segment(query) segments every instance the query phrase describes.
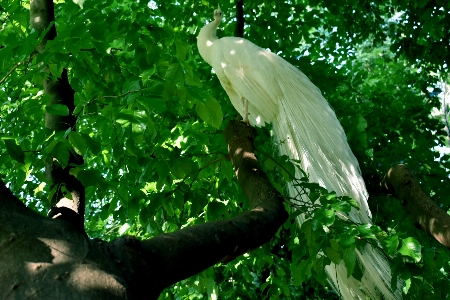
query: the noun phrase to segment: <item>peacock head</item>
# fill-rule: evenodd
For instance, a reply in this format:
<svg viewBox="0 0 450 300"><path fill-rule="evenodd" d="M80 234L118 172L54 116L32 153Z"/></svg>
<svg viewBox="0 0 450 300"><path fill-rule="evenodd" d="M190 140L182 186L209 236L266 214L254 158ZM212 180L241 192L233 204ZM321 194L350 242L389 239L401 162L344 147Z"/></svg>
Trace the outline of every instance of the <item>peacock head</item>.
<svg viewBox="0 0 450 300"><path fill-rule="evenodd" d="M218 9L214 10L214 18L216 21L220 21L222 18L222 12L220 8L220 5L218 5Z"/></svg>

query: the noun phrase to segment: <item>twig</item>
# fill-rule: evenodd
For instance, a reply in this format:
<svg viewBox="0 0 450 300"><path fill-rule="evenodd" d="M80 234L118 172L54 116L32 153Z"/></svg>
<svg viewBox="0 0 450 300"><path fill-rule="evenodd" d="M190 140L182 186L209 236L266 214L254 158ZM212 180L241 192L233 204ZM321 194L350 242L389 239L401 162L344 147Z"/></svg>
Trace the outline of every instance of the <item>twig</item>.
<svg viewBox="0 0 450 300"><path fill-rule="evenodd" d="M24 63L22 62L18 62L0 81L0 84L2 84L14 71L16 69L21 65ZM32 53L27 61L26 60L27 67L31 60L35 57L36 53Z"/></svg>
<svg viewBox="0 0 450 300"><path fill-rule="evenodd" d="M23 62L19 62L0 80L0 84L1 84L6 80L8 76L12 74L17 67L19 67L22 63Z"/></svg>
<svg viewBox="0 0 450 300"><path fill-rule="evenodd" d="M447 105L446 100L446 96L450 91L448 91L448 85L442 80L441 80L443 84L443 104L444 122L446 127L447 135L447 140L450 141L450 126L448 120L448 119L450 112Z"/></svg>
<svg viewBox="0 0 450 300"><path fill-rule="evenodd" d="M113 52L114 51L110 51L110 54L115 62L119 70L119 72L123 79L126 80L125 76L123 75L122 70L118 61Z"/></svg>
<svg viewBox="0 0 450 300"><path fill-rule="evenodd" d="M101 96L93 99L91 102L95 101L102 98L119 98L124 96L130 93L133 93L142 91L147 89L149 88L142 88L144 89L135 90L131 90L126 92L122 94L111 96L109 95L105 96Z"/></svg>
<svg viewBox="0 0 450 300"><path fill-rule="evenodd" d="M295 174L292 174L283 166L276 160L271 156L267 154L259 149L255 149L255 152L259 152L264 155L268 158L275 162L278 166L279 167L292 177L293 179L296 183L299 183L299 181L295 176ZM297 191L298 195L306 194L306 192L304 188L303 187L299 187L301 188L301 192L297 187L298 186L294 186L295 190Z"/></svg>
<svg viewBox="0 0 450 300"><path fill-rule="evenodd" d="M112 232L119 227L121 226L119 225L115 225L117 226L113 226L108 232L107 231L105 235L107 236Z"/></svg>

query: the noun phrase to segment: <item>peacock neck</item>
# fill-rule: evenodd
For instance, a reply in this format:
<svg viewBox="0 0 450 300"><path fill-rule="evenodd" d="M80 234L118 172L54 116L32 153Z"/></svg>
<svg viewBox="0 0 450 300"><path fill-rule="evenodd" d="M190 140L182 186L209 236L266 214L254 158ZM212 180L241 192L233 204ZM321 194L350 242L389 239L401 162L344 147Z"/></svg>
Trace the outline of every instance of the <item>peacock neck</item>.
<svg viewBox="0 0 450 300"><path fill-rule="evenodd" d="M212 64L211 59L211 50L212 46L217 39L216 32L218 26L220 22L220 19L217 19L213 21L204 26L200 31L199 35L198 36L197 44L199 51L199 52L202 57L207 63L211 65Z"/></svg>

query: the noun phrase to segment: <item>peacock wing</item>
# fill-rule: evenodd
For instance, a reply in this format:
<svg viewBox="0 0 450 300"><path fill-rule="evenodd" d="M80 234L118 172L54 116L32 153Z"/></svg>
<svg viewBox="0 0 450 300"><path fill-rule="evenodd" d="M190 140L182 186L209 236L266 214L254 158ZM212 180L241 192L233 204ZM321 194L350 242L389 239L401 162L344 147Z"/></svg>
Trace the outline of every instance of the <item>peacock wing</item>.
<svg viewBox="0 0 450 300"><path fill-rule="evenodd" d="M272 122L276 117L278 113L278 106L277 99L282 97L280 88L275 79L276 72L273 63L272 53L259 47L244 39L230 37L226 37L215 41L212 51L212 65L221 83L235 108L242 114L243 112L242 98L246 98L249 102L249 119L251 124L260 126L266 123Z"/></svg>

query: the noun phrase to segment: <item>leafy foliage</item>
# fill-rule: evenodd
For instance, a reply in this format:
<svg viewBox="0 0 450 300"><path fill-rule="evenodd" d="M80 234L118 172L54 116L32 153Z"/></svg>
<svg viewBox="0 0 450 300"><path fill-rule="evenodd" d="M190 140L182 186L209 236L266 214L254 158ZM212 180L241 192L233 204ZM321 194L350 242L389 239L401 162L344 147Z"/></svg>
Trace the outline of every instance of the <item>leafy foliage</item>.
<svg viewBox="0 0 450 300"><path fill-rule="evenodd" d="M196 48L196 33L212 16L213 5L207 1L186 1L182 3L167 1L85 1L82 9L71 1L55 3L57 38L47 44L45 54L33 52L41 37L29 28L29 2L14 0L0 2L1 33L0 38L0 176L28 206L44 214L49 207L52 192L44 171L47 160L55 159L63 166L68 164L70 151L83 156L85 163L71 170L84 185L87 193L86 226L89 236L110 239L126 234L146 238L192 225L235 215L249 207L236 182L231 165L225 158L227 149L221 133L223 123L237 115L210 67L201 60ZM365 177L374 178L383 174L394 164L405 163L415 172L423 187L443 210L449 210L449 157L433 151L435 146L445 146L443 123L429 115L434 107L440 107L437 73L445 80L449 61L449 1L245 1L246 37L262 47L269 48L300 68L322 91L340 118ZM270 128L258 128L257 148L261 160L275 186L283 192L284 181L293 180L317 205L291 201L291 217L269 243L227 264L219 264L175 285L163 292L161 299L221 298L226 299L337 299L327 282L324 267L331 262L346 264L348 275L358 278L362 273L354 252L359 248L372 245L390 257L394 277L404 280L404 299L449 297L449 251L414 227L398 201L392 197L372 195L371 202L375 225L349 223L345 216L354 206L352 199L339 197L307 181L294 179L295 164L276 154ZM75 92L77 127L65 132L50 132L44 128L44 113L66 116L69 108L62 105L50 105L42 85L43 76L58 77L64 68L68 69L70 83ZM234 3L222 3L226 18L219 35L233 35L234 21ZM294 219L302 211L308 219L300 228Z"/></svg>

